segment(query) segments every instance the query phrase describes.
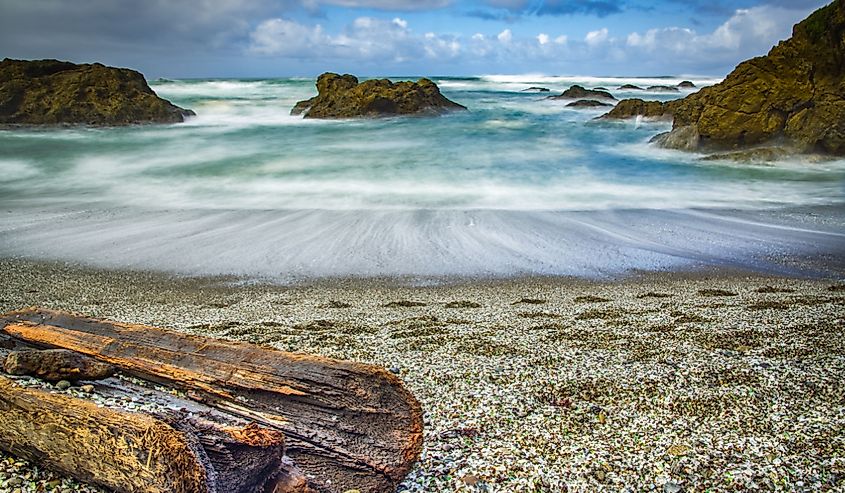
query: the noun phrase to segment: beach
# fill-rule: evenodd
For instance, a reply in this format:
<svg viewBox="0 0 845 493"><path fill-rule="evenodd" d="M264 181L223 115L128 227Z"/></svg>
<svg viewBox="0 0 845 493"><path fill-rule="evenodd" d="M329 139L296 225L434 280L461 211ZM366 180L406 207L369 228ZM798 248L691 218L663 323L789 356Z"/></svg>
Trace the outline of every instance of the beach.
<svg viewBox="0 0 845 493"><path fill-rule="evenodd" d="M266 345L282 350L309 353L379 365L396 372L421 403L425 414L425 443L419 464L398 491L725 491L729 490L836 491L845 486L845 353L845 285L833 279L788 278L721 269L668 273L642 273L607 281L560 277L519 277L504 279L457 279L425 284L401 279L323 278L290 285L269 284L232 277L188 277L145 271L92 269L71 264L8 259L0 261L0 307L5 311L33 305ZM54 491L95 491L4 456L0 461L0 491L39 491L39 483Z"/></svg>

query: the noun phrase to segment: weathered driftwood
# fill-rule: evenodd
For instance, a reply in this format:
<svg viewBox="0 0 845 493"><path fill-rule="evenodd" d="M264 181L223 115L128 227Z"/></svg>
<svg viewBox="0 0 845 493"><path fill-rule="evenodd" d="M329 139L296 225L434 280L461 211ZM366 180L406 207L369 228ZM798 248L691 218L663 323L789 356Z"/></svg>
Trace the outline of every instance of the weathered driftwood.
<svg viewBox="0 0 845 493"><path fill-rule="evenodd" d="M65 348L113 365L123 372L185 390L198 401L212 408L253 421L265 428L283 432L286 438L287 454L308 478L308 486L318 491L341 492L352 489L368 492L392 492L418 457L422 441L422 416L419 404L394 375L373 366L278 351L249 344L198 337L151 327L93 319L73 314L33 308L0 316L1 331L16 340L44 348Z"/></svg>
<svg viewBox="0 0 845 493"><path fill-rule="evenodd" d="M3 365L5 372L12 375L30 375L48 381L66 380L70 381L85 380L99 380L112 376L115 370L113 366L75 352L63 349L54 349L50 350L35 350L13 351L6 356Z"/></svg>
<svg viewBox="0 0 845 493"><path fill-rule="evenodd" d="M98 406L93 402L36 388L25 388L0 373L0 448L81 480L104 486L118 493L262 493L272 488L278 478L297 472L283 461L284 438L282 433L268 430L216 412L194 413L170 411L140 413Z"/></svg>

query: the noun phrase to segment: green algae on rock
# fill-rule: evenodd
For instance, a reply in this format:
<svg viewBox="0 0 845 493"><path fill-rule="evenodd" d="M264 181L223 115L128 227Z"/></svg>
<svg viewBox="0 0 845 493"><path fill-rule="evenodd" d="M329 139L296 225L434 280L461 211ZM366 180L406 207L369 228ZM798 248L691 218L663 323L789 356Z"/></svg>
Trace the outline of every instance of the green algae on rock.
<svg viewBox="0 0 845 493"><path fill-rule="evenodd" d="M55 60L15 60L6 58L0 64L0 124L43 125L77 124L101 126L113 126L146 123L181 123L186 116L194 115L193 111L181 108L157 96L149 86L141 73L129 69L108 67L98 63L90 64L77 64Z"/></svg>
<svg viewBox="0 0 845 493"><path fill-rule="evenodd" d="M422 114L440 114L454 110L466 110L466 107L452 101L441 94L436 84L429 79L423 78L415 82L406 81L394 83L386 79L369 80L359 83L357 77L347 74L324 73L317 78L318 95L308 100L298 102L291 111L292 116L301 114L306 118L337 118L370 117Z"/></svg>
<svg viewBox="0 0 845 493"><path fill-rule="evenodd" d="M705 88L681 100L665 103L650 102L646 104L622 102L604 117L608 119L636 116L653 116L660 112L674 117L672 131L658 136L653 140L664 147L705 152L733 151L761 146L779 146L798 152L840 156L845 155L845 0L837 0L815 12L794 27L791 38L781 42L766 55L742 62L721 83Z"/></svg>

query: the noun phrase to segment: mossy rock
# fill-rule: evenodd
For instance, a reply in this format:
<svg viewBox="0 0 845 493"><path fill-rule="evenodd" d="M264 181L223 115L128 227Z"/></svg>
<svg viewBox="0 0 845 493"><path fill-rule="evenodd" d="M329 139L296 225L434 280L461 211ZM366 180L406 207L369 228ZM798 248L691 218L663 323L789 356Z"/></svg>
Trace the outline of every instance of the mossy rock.
<svg viewBox="0 0 845 493"><path fill-rule="evenodd" d="M665 103L657 101L647 101L637 98L621 100L610 112L598 118L608 120L614 120L634 118L640 116L648 119L663 120L672 120L672 109L676 101L672 101Z"/></svg>
<svg viewBox="0 0 845 493"><path fill-rule="evenodd" d="M600 99L617 100L612 94L605 90L587 89L579 85L574 85L564 91L559 95L555 96L549 96L548 99Z"/></svg>
<svg viewBox="0 0 845 493"><path fill-rule="evenodd" d="M345 118L424 114L439 114L454 110L467 110L463 106L448 99L441 94L436 84L428 79L423 78L416 82L392 82L386 79L370 80L360 83L356 77L348 74L342 75L331 73L323 73L317 80L318 95L308 100L298 102L290 113L294 115L303 114L305 118Z"/></svg>
<svg viewBox="0 0 845 493"><path fill-rule="evenodd" d="M157 96L140 73L129 69L108 67L98 63L81 65L54 60L15 60L6 58L0 64L0 124L27 125L47 125L78 124L100 126L114 126L145 123L171 123L182 122L186 116L195 114L190 110L180 108Z"/></svg>
<svg viewBox="0 0 845 493"><path fill-rule="evenodd" d="M675 104L674 111L673 133L689 133L692 126L699 137L697 143L691 150L710 152L732 151L761 146L783 146L792 150L839 156L845 155L845 0L837 0L822 8L794 27L792 37L772 48L768 54L742 62L719 84L705 88ZM663 138L662 143L667 146L688 149L689 139Z"/></svg>

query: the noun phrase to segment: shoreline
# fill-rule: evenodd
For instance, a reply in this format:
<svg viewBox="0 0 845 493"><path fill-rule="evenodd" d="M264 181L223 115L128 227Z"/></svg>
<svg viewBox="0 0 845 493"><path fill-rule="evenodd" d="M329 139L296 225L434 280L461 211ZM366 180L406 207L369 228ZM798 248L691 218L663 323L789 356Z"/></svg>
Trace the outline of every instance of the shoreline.
<svg viewBox="0 0 845 493"><path fill-rule="evenodd" d="M614 280L645 272L746 271L776 275L845 278L845 204L836 205L764 210L618 210L571 212L473 210L337 211L326 210L242 211L168 210L120 208L114 210L67 207L9 210L0 229L0 257L43 259L108 269L147 270L191 276L234 276L250 281L298 284L314 279L401 279L421 282L556 277Z"/></svg>
<svg viewBox="0 0 845 493"><path fill-rule="evenodd" d="M622 281L600 282L567 278L528 278L431 286L401 286L361 280L293 286L237 284L222 278L180 278L156 273L90 269L50 263L5 259L0 260L0 308L8 310L34 305L211 336L264 344L280 349L375 364L395 371L421 403L425 414L425 444L420 463L399 488L399 492L504 491L618 491L623 490L698 491L756 487L776 491L813 491L845 487L845 284L828 280L755 275L721 270L704 275L650 274ZM0 467L0 484L35 472L25 465ZM92 491L63 479L69 491ZM39 473L44 482L57 480Z"/></svg>

